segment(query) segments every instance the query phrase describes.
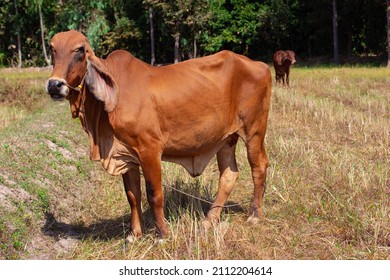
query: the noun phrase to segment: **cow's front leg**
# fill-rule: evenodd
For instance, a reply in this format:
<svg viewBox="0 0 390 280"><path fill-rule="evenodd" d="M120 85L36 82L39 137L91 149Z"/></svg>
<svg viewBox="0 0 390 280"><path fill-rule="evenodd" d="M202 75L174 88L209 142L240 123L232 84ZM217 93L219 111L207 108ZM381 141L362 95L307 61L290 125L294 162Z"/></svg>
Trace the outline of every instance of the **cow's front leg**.
<svg viewBox="0 0 390 280"><path fill-rule="evenodd" d="M276 73L275 77L276 81L276 84L281 84L282 75L280 73Z"/></svg>
<svg viewBox="0 0 390 280"><path fill-rule="evenodd" d="M130 227L131 231L129 235L126 239L127 242L133 242L135 238L140 237L142 233L141 224L142 226L142 218L141 201L140 178L139 165L132 165L127 173L122 175L124 184L124 186L128 201L130 205L131 209Z"/></svg>
<svg viewBox="0 0 390 280"><path fill-rule="evenodd" d="M167 233L167 229L164 216L164 209L163 211L164 204L164 200L162 187L161 168L161 156L158 154L153 156L147 155L143 155L141 158L141 164L143 172L145 179L147 196L148 202L153 213L158 231L161 237L164 238Z"/></svg>

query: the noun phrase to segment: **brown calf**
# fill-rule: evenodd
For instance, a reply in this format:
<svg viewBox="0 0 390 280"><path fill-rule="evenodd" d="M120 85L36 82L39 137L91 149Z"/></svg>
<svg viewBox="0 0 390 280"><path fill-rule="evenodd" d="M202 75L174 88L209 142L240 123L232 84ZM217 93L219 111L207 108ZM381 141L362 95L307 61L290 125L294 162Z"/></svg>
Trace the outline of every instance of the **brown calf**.
<svg viewBox="0 0 390 280"><path fill-rule="evenodd" d="M286 77L286 83L288 87L289 85L289 80L290 66L296 62L295 58L295 54L293 51L289 50L285 51L280 50L276 52L275 53L273 57L273 63L275 71L276 79L276 83L280 83L282 79L283 85L285 85L285 75Z"/></svg>

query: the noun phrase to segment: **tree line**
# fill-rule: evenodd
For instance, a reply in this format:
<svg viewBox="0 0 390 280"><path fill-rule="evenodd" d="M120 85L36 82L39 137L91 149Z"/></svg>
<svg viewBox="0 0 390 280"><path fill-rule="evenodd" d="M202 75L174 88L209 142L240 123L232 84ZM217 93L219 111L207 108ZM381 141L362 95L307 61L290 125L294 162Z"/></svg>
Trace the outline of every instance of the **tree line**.
<svg viewBox="0 0 390 280"><path fill-rule="evenodd" d="M126 49L139 58L152 64L162 64L176 62L213 53L223 49L231 50L248 56L254 59L269 61L275 51L279 49L293 49L300 58L324 57L336 63L340 61L339 56L346 57L373 56L384 57L383 64L388 59L390 66L390 0L249 0L98 0L94 1L80 0L1 0L0 5L0 66L39 66L50 65L50 55L47 50L50 38L58 32L73 29L83 32L88 38L91 46L99 56L104 57L114 49Z"/></svg>

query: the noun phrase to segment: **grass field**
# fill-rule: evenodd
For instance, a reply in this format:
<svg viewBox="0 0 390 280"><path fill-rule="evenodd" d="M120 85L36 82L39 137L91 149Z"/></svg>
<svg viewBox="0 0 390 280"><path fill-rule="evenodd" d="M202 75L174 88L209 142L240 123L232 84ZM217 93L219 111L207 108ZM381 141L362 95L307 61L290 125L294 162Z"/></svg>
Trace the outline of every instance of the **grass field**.
<svg viewBox="0 0 390 280"><path fill-rule="evenodd" d="M9 125L13 121L21 119L31 112L42 108L42 91L48 75L47 71L37 68L32 68L26 70L4 69L0 70L0 79L1 83L0 90L0 129L1 129Z"/></svg>
<svg viewBox="0 0 390 280"><path fill-rule="evenodd" d="M390 70L383 68L345 67L335 68L300 68L294 67L290 79L291 87L274 86L266 143L270 161L264 205L264 216L260 223L252 225L245 222L249 212L253 189L244 146L239 142L237 153L240 175L228 204L239 204L225 210L220 224L207 233L202 232L200 225L209 204L177 192L173 187L210 201L215 193L218 180L217 165L213 159L202 176L192 179L180 166L164 163L163 169L169 237L162 243L156 242L153 222L145 196L143 207L145 221L144 236L138 241L125 247L124 239L128 231L129 209L120 178L108 176L99 164L89 161L87 139L78 120L71 120L68 103L52 102L40 87L34 98L24 98L36 91L36 83L43 85L48 72L11 74L0 72L1 84L9 83L9 89L23 83L23 88L15 98L4 97L0 107L4 128L0 130L0 259L390 259ZM3 90L0 96L8 96Z"/></svg>

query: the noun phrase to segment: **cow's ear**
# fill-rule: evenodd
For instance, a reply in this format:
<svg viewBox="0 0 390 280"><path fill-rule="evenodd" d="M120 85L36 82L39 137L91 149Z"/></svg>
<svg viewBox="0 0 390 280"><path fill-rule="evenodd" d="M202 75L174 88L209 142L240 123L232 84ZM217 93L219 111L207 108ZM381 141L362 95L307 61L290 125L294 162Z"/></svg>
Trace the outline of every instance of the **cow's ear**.
<svg viewBox="0 0 390 280"><path fill-rule="evenodd" d="M115 109L117 102L118 96L118 87L115 81L104 65L100 61L99 59L94 56L90 56L87 61L87 68L86 83L88 87L90 92L99 100L104 102L105 106L105 111L111 112Z"/></svg>

